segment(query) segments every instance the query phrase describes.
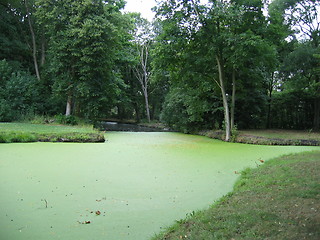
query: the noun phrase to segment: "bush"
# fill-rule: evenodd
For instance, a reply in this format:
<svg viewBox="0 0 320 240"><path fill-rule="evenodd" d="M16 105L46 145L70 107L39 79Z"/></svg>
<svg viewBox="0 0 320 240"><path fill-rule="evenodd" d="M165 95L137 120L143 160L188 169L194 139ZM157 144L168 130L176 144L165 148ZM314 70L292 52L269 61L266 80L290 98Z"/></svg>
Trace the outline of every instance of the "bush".
<svg viewBox="0 0 320 240"><path fill-rule="evenodd" d="M166 123L170 128L180 131L185 132L185 133L189 131L188 123L189 123L188 119L189 117L187 111L187 109L185 105L181 95L180 94L173 91L171 91L167 96L165 101L163 105L163 110L160 117L162 122Z"/></svg>
<svg viewBox="0 0 320 240"><path fill-rule="evenodd" d="M10 104L4 99L0 99L0 122L8 122L13 120L15 116L14 112L11 108Z"/></svg>
<svg viewBox="0 0 320 240"><path fill-rule="evenodd" d="M78 119L74 116L71 115L67 116L60 114L58 115L56 115L55 118L56 122L60 124L74 125L78 125Z"/></svg>
<svg viewBox="0 0 320 240"><path fill-rule="evenodd" d="M31 133L13 132L10 132L6 133L0 133L0 143L6 143L23 142L35 142L38 140L36 135L35 137L35 135Z"/></svg>
<svg viewBox="0 0 320 240"><path fill-rule="evenodd" d="M0 94L0 121L13 121L21 118L27 115L33 115L40 108L42 103L40 87L39 82L35 77L31 75L27 72L11 72L9 75L9 67L4 61L0 61L0 73L1 79Z"/></svg>
<svg viewBox="0 0 320 240"><path fill-rule="evenodd" d="M209 129L213 128L213 123L218 120L218 115L217 113L221 110L218 108L214 111L208 110L214 107L210 105L210 101L201 95L196 92L192 92L186 96L185 90L179 88L175 88L170 90L166 97L160 117L162 122L163 122L171 128L185 133L197 132L204 129Z"/></svg>
<svg viewBox="0 0 320 240"><path fill-rule="evenodd" d="M29 122L33 124L42 124L53 123L54 121L55 120L47 116L43 115L35 115L33 116L31 117L33 118L28 119L28 123Z"/></svg>
<svg viewBox="0 0 320 240"><path fill-rule="evenodd" d="M13 72L12 68L11 67L8 62L5 59L0 61L0 85L4 84L10 77Z"/></svg>
<svg viewBox="0 0 320 240"><path fill-rule="evenodd" d="M103 142L105 141L103 133L76 133L72 132L68 133L43 133L39 134L35 133L17 132L0 132L0 143L7 143L30 142L38 142L36 141L45 142L74 142L83 143L88 142L92 143L99 142Z"/></svg>

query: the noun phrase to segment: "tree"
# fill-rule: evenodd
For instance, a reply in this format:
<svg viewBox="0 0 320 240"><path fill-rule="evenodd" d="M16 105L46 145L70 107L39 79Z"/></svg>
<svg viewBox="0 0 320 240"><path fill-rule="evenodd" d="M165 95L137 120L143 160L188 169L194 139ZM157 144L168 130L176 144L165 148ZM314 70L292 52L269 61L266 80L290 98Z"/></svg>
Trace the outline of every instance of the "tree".
<svg viewBox="0 0 320 240"><path fill-rule="evenodd" d="M157 10L159 19L156 23L156 33L157 35L153 50L154 82L160 82L164 87L163 91L168 93L165 98L161 115L161 119L174 128L186 132L198 131L202 128L212 128L215 123L220 122L221 116L220 100L218 99L214 81L210 75L212 71L210 64L208 65L204 46L204 42L200 41L203 36L197 33L199 29L199 22L196 14L190 2L184 1L177 2L173 1L167 1L160 5Z"/></svg>
<svg viewBox="0 0 320 240"><path fill-rule="evenodd" d="M36 37L32 21L31 16L32 18L32 14L30 10L29 1L27 0L23 0L26 12L26 16L27 18L30 31L32 42L32 53L34 65L35 70L36 74L38 80L40 80L40 74L37 57L37 50Z"/></svg>
<svg viewBox="0 0 320 240"><path fill-rule="evenodd" d="M99 104L107 93L107 88L114 83L110 80L118 81L115 76L111 74L115 59L116 45L118 41L116 23L119 18L114 15L120 14L120 10L124 5L123 1L110 1L106 2L99 0L92 1L86 0L77 1L71 0L64 1L60 0L37 0L36 16L46 32L49 36L49 47L50 71L55 78L55 88L60 92L66 95L67 100L65 113L67 116L76 112L80 113L82 108L88 113L95 115L99 114Z"/></svg>
<svg viewBox="0 0 320 240"><path fill-rule="evenodd" d="M29 41L28 26L26 22L22 20L21 8L24 7L17 1L5 1L0 3L0 13L1 17L0 26L0 45L1 49L0 54L0 60L5 59L17 68L32 68L30 61L32 58L29 51Z"/></svg>
<svg viewBox="0 0 320 240"><path fill-rule="evenodd" d="M23 71L17 71L17 69L13 69L10 65L5 59L0 62L0 74L1 78L0 85L0 121L8 121L19 120L19 118L38 113L42 110L41 95L41 90L39 82L34 76L27 72Z"/></svg>
<svg viewBox="0 0 320 240"><path fill-rule="evenodd" d="M158 9L158 14L167 18L162 21L164 22L163 31L172 37L167 37L165 45L169 48L175 47L175 53L166 53L174 58L170 72L174 72L181 68L184 72L181 71L179 77L184 79L181 75L190 71L186 70L182 65L190 66L185 63L189 60L184 59L184 52L189 59L196 54L203 62L202 69L196 71L202 74L202 80L209 78L219 87L223 106L225 135L225 140L229 141L231 137L231 129L235 127L236 101L236 85L245 80L249 81L247 68L249 67L251 71L261 71L264 64L267 64L274 60L274 51L273 47L269 47L270 42L263 40L263 34L265 34L266 22L262 12L263 5L261 1L250 2L244 1L237 1L232 3L221 1L213 1L210 7L206 8L200 5L198 1L163 1L161 6ZM201 61L198 58L194 63ZM182 59L180 64L176 63ZM201 47L195 48L198 44ZM202 55L197 55L200 51Z"/></svg>
<svg viewBox="0 0 320 240"><path fill-rule="evenodd" d="M286 0L278 0L273 3L275 9L281 12L285 21L289 24L291 28L295 33L293 39L298 39L301 43L302 48L308 47L311 51L306 51L312 54L306 58L315 58L314 57L315 52L316 54L319 48L320 36L320 27L319 20L320 0L296 0L292 1ZM300 69L304 72L303 75L306 76L312 74L311 78L304 78L306 79L304 88L309 87L310 91L313 92L314 105L313 112L313 130L318 131L320 127L320 75L314 72L313 70L316 66L316 61L313 59L311 64L306 69L306 64L300 65L301 62L296 65L296 69ZM289 83L290 82L298 78L291 78L292 77L288 78ZM299 43L296 53L299 53ZM298 75L301 74L297 71Z"/></svg>
<svg viewBox="0 0 320 240"><path fill-rule="evenodd" d="M135 26L134 41L137 49L138 63L134 68L135 75L139 82L141 86L144 97L145 103L146 113L148 122L152 121L151 120L150 116L149 101L149 90L151 70L150 69L150 49L152 42L153 35L152 30L152 26L150 22L146 19L143 18L139 15L134 16Z"/></svg>

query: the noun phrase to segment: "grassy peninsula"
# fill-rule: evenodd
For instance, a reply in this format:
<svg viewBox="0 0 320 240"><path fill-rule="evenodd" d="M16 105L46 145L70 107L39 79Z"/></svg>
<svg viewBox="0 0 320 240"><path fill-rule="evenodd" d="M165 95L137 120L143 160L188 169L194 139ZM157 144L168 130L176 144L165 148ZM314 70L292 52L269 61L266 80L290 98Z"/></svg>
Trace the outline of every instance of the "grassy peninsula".
<svg viewBox="0 0 320 240"><path fill-rule="evenodd" d="M93 128L94 127L89 125L73 126L53 124L43 124L21 123L0 123L0 143L25 142L38 142L36 141L45 142L103 142L105 141L103 132L101 132Z"/></svg>

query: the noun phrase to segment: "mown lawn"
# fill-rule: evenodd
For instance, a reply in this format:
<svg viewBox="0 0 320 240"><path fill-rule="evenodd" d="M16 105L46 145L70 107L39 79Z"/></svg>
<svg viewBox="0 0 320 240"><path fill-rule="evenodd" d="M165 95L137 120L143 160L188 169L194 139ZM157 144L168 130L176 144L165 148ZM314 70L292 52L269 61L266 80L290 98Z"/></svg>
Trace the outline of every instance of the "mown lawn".
<svg viewBox="0 0 320 240"><path fill-rule="evenodd" d="M68 126L64 125L44 124L18 123L0 123L0 142L4 143L17 142L33 142L37 141L52 142L100 142L104 141L103 133L96 130L91 126Z"/></svg>
<svg viewBox="0 0 320 240"><path fill-rule="evenodd" d="M207 210L195 213L184 219L179 221L164 232L153 238L153 240L168 239L192 239L196 240L223 239L302 239L316 240L320 238L320 151L285 156L268 161L261 166L255 169L248 169L242 172L241 178L235 183L234 191L221 199Z"/></svg>
<svg viewBox="0 0 320 240"><path fill-rule="evenodd" d="M264 145L288 145L311 146L320 146L320 132L312 132L304 130L283 130L279 129L271 130L266 129L262 130L242 130L236 131L234 136L232 136L231 141L241 143L255 144ZM220 130L212 130L210 131L203 131L198 134L202 135L207 136L211 138L219 139L223 140L225 138L224 131Z"/></svg>
<svg viewBox="0 0 320 240"><path fill-rule="evenodd" d="M273 130L246 130L240 131L240 135L241 134L256 136L268 138L285 139L297 139L316 140L320 140L320 132L313 132L302 130L283 130L275 129Z"/></svg>
<svg viewBox="0 0 320 240"><path fill-rule="evenodd" d="M320 132L313 132L302 130L247 130L239 131L235 139L236 142L245 143L257 144L272 145L295 145L316 146L320 146Z"/></svg>

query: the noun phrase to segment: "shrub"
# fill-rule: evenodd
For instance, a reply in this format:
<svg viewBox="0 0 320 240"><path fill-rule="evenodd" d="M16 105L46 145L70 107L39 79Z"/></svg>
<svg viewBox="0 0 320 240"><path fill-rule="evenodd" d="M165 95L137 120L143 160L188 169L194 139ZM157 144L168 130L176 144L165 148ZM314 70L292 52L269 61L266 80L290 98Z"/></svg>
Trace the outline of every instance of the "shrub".
<svg viewBox="0 0 320 240"><path fill-rule="evenodd" d="M43 115L34 115L30 120L29 118L30 123L35 124L40 124L49 123L50 119L47 117Z"/></svg>
<svg viewBox="0 0 320 240"><path fill-rule="evenodd" d="M4 59L0 61L0 77L1 75L0 80L1 80L0 83L1 85L7 81L10 77L13 71L11 67L8 62Z"/></svg>
<svg viewBox="0 0 320 240"><path fill-rule="evenodd" d="M187 111L187 109L185 105L181 95L180 94L173 91L171 91L167 96L165 101L163 105L163 110L160 117L162 121L166 123L170 128L180 131L184 132L188 132L188 126L189 120L188 122L189 117Z"/></svg>
<svg viewBox="0 0 320 240"><path fill-rule="evenodd" d="M4 99L0 99L0 122L8 122L13 120L15 115L14 111L11 108L10 104Z"/></svg>
<svg viewBox="0 0 320 240"><path fill-rule="evenodd" d="M36 135L30 133L14 132L3 132L1 133L0 134L0 143L5 143L22 142L35 142L38 140Z"/></svg>
<svg viewBox="0 0 320 240"><path fill-rule="evenodd" d="M82 142L92 142L90 143L97 142L103 142L105 141L103 133L66 133L62 134L60 133L40 134L20 132L0 132L0 143L7 143L30 142L38 142L36 141L45 142Z"/></svg>
<svg viewBox="0 0 320 240"><path fill-rule="evenodd" d="M28 73L23 71L21 72L15 72L10 75L6 72L4 77L1 78L2 82L0 88L0 121L11 121L19 119L27 115L33 115L41 105L42 100L40 92L39 81ZM0 65L0 76L5 71L4 67ZM1 61L1 62L3 66L3 61Z"/></svg>
<svg viewBox="0 0 320 240"><path fill-rule="evenodd" d="M212 96L212 93L208 94L208 92L199 92L195 89L173 88L166 96L165 101L163 105L163 109L160 117L162 122L166 123L170 128L187 133L196 132L206 129L212 129L215 122L220 122L221 120L220 116L222 112L220 106L220 102L217 103Z"/></svg>
<svg viewBox="0 0 320 240"><path fill-rule="evenodd" d="M11 142L35 142L37 141L37 137L34 135L30 133L17 133L12 135L13 137L11 138Z"/></svg>
<svg viewBox="0 0 320 240"><path fill-rule="evenodd" d="M78 123L78 121L76 117L71 115L67 116L60 114L58 115L56 115L55 118L56 122L60 124L75 125L79 124Z"/></svg>
<svg viewBox="0 0 320 240"><path fill-rule="evenodd" d="M0 143L6 143L7 141L6 136L2 133L0 133Z"/></svg>
<svg viewBox="0 0 320 240"><path fill-rule="evenodd" d="M239 134L238 132L237 125L235 125L231 130L231 142L236 142L237 138Z"/></svg>

